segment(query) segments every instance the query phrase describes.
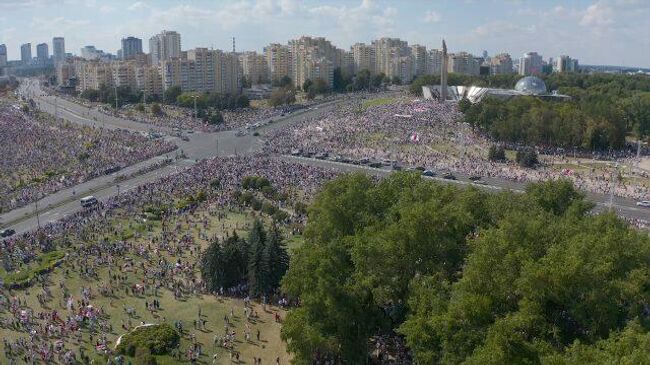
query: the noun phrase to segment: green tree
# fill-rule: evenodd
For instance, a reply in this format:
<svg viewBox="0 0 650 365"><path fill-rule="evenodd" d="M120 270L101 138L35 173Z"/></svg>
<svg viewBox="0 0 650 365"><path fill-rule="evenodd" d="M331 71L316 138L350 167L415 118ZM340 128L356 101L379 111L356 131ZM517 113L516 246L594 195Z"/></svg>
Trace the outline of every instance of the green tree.
<svg viewBox="0 0 650 365"><path fill-rule="evenodd" d="M269 287L268 285L269 273L270 271L268 258L265 257L267 240L267 235L260 220L256 220L253 225L249 233L248 242L249 246L248 263L248 278L249 292L251 296L256 297L266 294Z"/></svg>
<svg viewBox="0 0 650 365"><path fill-rule="evenodd" d="M163 112L161 106L157 103L153 103L151 106L151 113L156 116L159 116L163 114Z"/></svg>
<svg viewBox="0 0 650 365"><path fill-rule="evenodd" d="M174 104L177 102L177 98L182 94L182 89L178 86L173 86L165 90L164 94L163 103L170 105Z"/></svg>

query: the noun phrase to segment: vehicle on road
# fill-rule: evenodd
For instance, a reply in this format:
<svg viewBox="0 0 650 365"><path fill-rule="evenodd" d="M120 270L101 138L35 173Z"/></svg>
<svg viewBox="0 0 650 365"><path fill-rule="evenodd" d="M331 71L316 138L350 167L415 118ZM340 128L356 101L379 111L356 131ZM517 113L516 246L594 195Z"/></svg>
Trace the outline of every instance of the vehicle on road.
<svg viewBox="0 0 650 365"><path fill-rule="evenodd" d="M431 177L436 175L435 174L433 171L429 170L424 170L422 173L423 176L427 176Z"/></svg>
<svg viewBox="0 0 650 365"><path fill-rule="evenodd" d="M650 201L646 200L642 201L638 201L636 204L637 206L644 207L650 207Z"/></svg>
<svg viewBox="0 0 650 365"><path fill-rule="evenodd" d="M442 177L444 179L452 180L456 180L456 179L455 175L451 174L453 173L447 172L443 174Z"/></svg>
<svg viewBox="0 0 650 365"><path fill-rule="evenodd" d="M302 151L299 149L294 149L291 151L291 155L293 156L297 156L301 155Z"/></svg>
<svg viewBox="0 0 650 365"><path fill-rule="evenodd" d="M469 180L475 182L481 180L481 176L475 175L473 175L469 177Z"/></svg>
<svg viewBox="0 0 650 365"><path fill-rule="evenodd" d="M81 206L85 208L94 206L98 204L98 203L97 199L94 196L90 195L92 196L87 196L80 199L80 202Z"/></svg>
<svg viewBox="0 0 650 365"><path fill-rule="evenodd" d="M9 237L15 234L15 230L11 229L5 229L1 231L0 232L0 237L4 238Z"/></svg>
<svg viewBox="0 0 650 365"><path fill-rule="evenodd" d="M369 165L369 167L375 168L379 168L383 167L383 164L380 162L371 162Z"/></svg>
<svg viewBox="0 0 650 365"><path fill-rule="evenodd" d="M190 138L188 136L184 135L183 134L180 138L182 141L189 142L190 140Z"/></svg>
<svg viewBox="0 0 650 365"><path fill-rule="evenodd" d="M401 171L402 169L402 167L398 164L393 164L392 167L393 170L397 171Z"/></svg>

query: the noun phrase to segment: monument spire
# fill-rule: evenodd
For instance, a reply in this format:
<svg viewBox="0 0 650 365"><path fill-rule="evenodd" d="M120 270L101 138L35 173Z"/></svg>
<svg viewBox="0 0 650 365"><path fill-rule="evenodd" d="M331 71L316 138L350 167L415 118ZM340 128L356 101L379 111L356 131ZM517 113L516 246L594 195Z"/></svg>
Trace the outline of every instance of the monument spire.
<svg viewBox="0 0 650 365"><path fill-rule="evenodd" d="M448 60L447 49L446 44L444 38L442 41L442 65L441 69L440 88L440 98L443 102L447 100L448 90L447 80L448 74Z"/></svg>

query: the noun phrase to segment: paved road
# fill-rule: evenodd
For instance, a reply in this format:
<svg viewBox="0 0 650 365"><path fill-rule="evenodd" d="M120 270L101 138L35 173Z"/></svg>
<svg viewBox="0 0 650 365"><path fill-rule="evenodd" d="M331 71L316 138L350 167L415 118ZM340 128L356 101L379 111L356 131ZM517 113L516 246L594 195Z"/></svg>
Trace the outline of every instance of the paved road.
<svg viewBox="0 0 650 365"><path fill-rule="evenodd" d="M99 177L47 196L37 202L0 215L0 227L10 227L20 233L35 229L39 225L54 221L81 209L78 198L88 195L95 195L101 202L118 193L118 185L121 193L189 166L202 159L219 156L254 154L261 151L263 142L251 132L242 136L237 136L235 131L226 131L214 133L195 132L186 134L190 141L184 141L172 135L171 129L114 117L58 97L46 95L35 80L25 80L20 89L22 95L33 99L40 110L77 124L109 129L124 129L136 132L144 132L155 131L163 134L165 139L172 141L180 148L162 156L158 156L128 167L114 174ZM337 99L324 102L312 108L297 111L276 119L271 123L267 120L261 120L263 126L256 129L266 132L303 119L320 116L330 112L347 100ZM151 164L159 162L168 157L175 159L173 164L144 174L138 173ZM119 175L132 176L119 182L114 179ZM175 156L181 153L185 158L177 160Z"/></svg>
<svg viewBox="0 0 650 365"><path fill-rule="evenodd" d="M33 98L41 110L73 122L97 127L126 129L137 132L157 131L164 134L165 138L177 144L185 157L171 165L148 173L135 176L120 183L120 191L126 191L191 165L202 159L220 155L253 154L261 151L264 134L272 130L300 120L326 115L345 102L349 102L351 98L331 100L308 109L301 110L275 120L256 129L260 136L255 136L250 132L243 136L237 136L235 131L227 131L215 133L206 133L198 132L187 134L189 141L183 141L179 138L172 136L169 128L157 127L146 124L114 117L66 100L47 95L41 90L37 82L30 80L21 85L21 94ZM47 197L38 202L40 214L36 218L34 204L12 211L0 216L0 221L5 227L10 226L19 233L35 229L40 224L58 219L81 209L77 197L91 194L102 200L117 194L117 183L111 180L115 176L108 176L95 179ZM378 169L330 161L288 156L277 157L313 165L334 168L343 171L365 171L378 175L385 175L391 173L390 168ZM436 178L432 179L450 183L475 186L493 191L508 189L521 192L524 188L523 184L492 178L484 178L486 185L474 184L465 176L457 174L458 180L453 181ZM626 198L614 197L613 208L622 216L650 221L650 210L637 207L634 201ZM596 210L602 210L609 207L610 196L588 193L588 198L596 203ZM122 173L129 173L160 160L160 156L125 169ZM74 188L76 195L71 195Z"/></svg>
<svg viewBox="0 0 650 365"><path fill-rule="evenodd" d="M350 172L361 171L378 176L386 176L394 171L389 167L375 168L363 165L356 165L352 164L312 158L289 156L281 156L280 158L290 161L296 161L305 164L316 166L331 168L345 172ZM525 188L525 184L508 181L492 178L482 178L485 184L478 184L471 181L467 175L459 174L454 174L458 180L449 180L438 177L424 177L426 178L440 182L460 185L465 186L471 186L492 191L510 190L521 193ZM621 216L634 219L650 220L650 208L637 207L635 200L614 196L612 208ZM597 212L610 208L610 195L587 193L587 198L596 204L594 210Z"/></svg>

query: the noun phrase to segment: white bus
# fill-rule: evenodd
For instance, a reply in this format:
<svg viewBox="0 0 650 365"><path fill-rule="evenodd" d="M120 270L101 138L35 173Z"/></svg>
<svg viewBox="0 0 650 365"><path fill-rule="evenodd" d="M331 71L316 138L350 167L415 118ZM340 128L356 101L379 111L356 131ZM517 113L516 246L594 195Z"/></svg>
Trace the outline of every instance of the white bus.
<svg viewBox="0 0 650 365"><path fill-rule="evenodd" d="M87 196L82 198L81 197L80 202L82 207L90 207L95 205L98 203L97 199L93 196Z"/></svg>

